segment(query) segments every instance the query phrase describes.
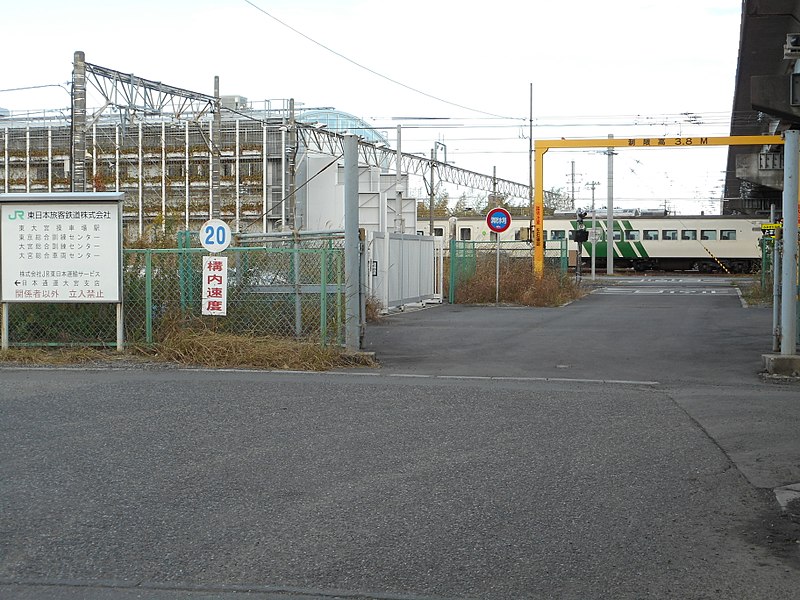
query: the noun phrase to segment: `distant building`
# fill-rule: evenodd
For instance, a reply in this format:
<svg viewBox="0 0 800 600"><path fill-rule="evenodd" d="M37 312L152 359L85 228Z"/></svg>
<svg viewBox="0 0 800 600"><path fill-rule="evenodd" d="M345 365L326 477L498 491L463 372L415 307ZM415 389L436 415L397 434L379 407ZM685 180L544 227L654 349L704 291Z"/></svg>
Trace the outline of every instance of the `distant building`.
<svg viewBox="0 0 800 600"><path fill-rule="evenodd" d="M343 228L343 180L341 159L303 149L299 136L291 136L289 101L265 101L263 108L254 109L242 95L221 97L221 110L219 194L220 217L229 222L234 231L269 232L285 228L320 229ZM209 114L195 123L166 116L142 116L135 122L125 122L114 112L107 112L88 126L86 138L86 191L125 191L124 219L128 230L196 229L211 213L213 120ZM71 125L68 115L54 113L16 114L0 108L0 193L71 192ZM333 131L354 133L374 143L388 143L385 137L355 116L331 109L297 110L295 116L298 123L318 126ZM394 179L377 167L361 168L362 226L377 227L381 194L395 197ZM416 227L415 203L409 199L410 209L404 211L406 230L412 233ZM407 189L407 177L403 177L403 192Z"/></svg>

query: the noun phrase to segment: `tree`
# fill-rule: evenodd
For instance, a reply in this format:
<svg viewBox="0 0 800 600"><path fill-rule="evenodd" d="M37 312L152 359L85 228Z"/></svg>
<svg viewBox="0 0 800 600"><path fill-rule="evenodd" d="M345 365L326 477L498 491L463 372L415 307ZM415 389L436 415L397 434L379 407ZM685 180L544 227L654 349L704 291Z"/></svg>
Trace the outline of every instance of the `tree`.
<svg viewBox="0 0 800 600"><path fill-rule="evenodd" d="M468 212L468 202L467 198L466 193L462 193L451 211L451 216L465 216Z"/></svg>
<svg viewBox="0 0 800 600"><path fill-rule="evenodd" d="M449 195L447 190L443 190L434 197L434 218L446 218L450 216L449 201ZM417 206L417 214L418 218L430 218L430 200L428 199L418 201Z"/></svg>
<svg viewBox="0 0 800 600"><path fill-rule="evenodd" d="M446 189L439 192L437 196L434 199L434 217L448 217L450 213L449 204L449 194Z"/></svg>
<svg viewBox="0 0 800 600"><path fill-rule="evenodd" d="M570 211L574 209L571 197L564 192L563 188L553 188L544 193L544 215L552 215L557 211Z"/></svg>

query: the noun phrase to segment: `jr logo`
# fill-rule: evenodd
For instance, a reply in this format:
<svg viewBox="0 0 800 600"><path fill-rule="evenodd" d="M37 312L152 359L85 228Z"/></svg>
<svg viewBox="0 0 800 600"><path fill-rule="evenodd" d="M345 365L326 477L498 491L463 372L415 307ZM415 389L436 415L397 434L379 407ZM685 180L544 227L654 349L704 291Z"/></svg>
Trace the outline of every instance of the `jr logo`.
<svg viewBox="0 0 800 600"><path fill-rule="evenodd" d="M24 219L25 217L25 211L23 210L15 210L13 214L9 214L8 219L11 220Z"/></svg>

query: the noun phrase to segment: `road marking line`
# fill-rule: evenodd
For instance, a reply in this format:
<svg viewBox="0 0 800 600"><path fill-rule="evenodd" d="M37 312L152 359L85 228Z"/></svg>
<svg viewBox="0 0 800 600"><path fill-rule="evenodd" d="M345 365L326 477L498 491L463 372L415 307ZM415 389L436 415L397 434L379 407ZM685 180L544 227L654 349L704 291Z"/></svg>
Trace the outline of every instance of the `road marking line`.
<svg viewBox="0 0 800 600"><path fill-rule="evenodd" d="M456 375L414 375L415 377L437 379L474 380L499 381L522 381L551 382L584 383L607 384L643 385L654 386L660 385L659 381L637 380L595 379L587 378L542 377L522 376L478 376ZM410 375L402 374L386 374L385 377L407 377Z"/></svg>
<svg viewBox="0 0 800 600"><path fill-rule="evenodd" d="M269 370L250 369L188 368L144 369L137 367L92 367L46 366L40 367L0 365L0 370L33 371L121 371L147 373L192 372L217 373L239 373L273 375L326 375L420 379L463 380L494 381L521 381L609 384L638 385L656 386L661 384L657 381L639 380L592 379L586 378L543 377L519 376L479 376L457 375L439 375L403 373L329 371Z"/></svg>

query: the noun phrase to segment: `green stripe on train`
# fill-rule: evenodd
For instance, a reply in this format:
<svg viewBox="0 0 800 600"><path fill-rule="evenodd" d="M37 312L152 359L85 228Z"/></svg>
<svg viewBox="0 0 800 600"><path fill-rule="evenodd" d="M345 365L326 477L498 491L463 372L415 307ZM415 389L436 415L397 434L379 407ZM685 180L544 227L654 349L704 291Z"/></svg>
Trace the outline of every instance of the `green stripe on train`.
<svg viewBox="0 0 800 600"><path fill-rule="evenodd" d="M621 256L625 258L636 258L637 256L634 250L632 245L628 242L622 241L616 242L616 248Z"/></svg>

